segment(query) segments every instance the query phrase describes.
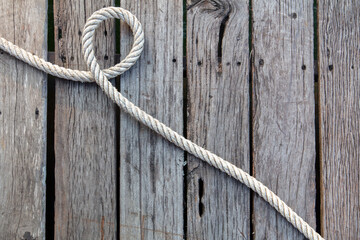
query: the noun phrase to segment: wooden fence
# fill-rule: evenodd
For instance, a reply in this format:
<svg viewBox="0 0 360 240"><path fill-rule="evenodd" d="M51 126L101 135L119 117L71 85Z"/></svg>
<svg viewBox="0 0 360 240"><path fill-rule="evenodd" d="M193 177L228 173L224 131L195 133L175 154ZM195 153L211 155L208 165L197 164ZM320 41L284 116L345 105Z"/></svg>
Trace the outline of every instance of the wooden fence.
<svg viewBox="0 0 360 240"><path fill-rule="evenodd" d="M145 49L137 64L113 82L122 93L140 107L180 133L252 174L276 193L327 239L360 239L360 1L220 0L117 0L0 0L0 36L59 65L76 69L86 69L81 51L80 40L85 21L94 11L105 6L120 6L129 10L142 22L146 38ZM83 84L52 78L1 52L0 59L0 239L9 239L201 239L303 239L302 235L266 203L242 184L173 146L119 110L102 92L96 84ZM103 67L111 66L130 51L132 38L127 25L114 21L106 21L96 33L96 54Z"/></svg>

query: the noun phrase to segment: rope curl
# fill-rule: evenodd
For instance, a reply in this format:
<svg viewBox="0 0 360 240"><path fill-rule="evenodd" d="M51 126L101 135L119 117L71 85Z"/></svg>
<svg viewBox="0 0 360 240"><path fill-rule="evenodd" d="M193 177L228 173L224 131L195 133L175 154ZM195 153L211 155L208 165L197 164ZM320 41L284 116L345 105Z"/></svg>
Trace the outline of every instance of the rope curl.
<svg viewBox="0 0 360 240"><path fill-rule="evenodd" d="M140 23L133 14L126 10L113 7L109 7L96 12L99 19L117 18L123 20L129 24L129 26L133 26L134 42L130 53L119 63L103 71L107 78L114 78L120 75L132 67L136 62L140 56L144 45L144 34ZM90 71L83 71L66 68L60 66L49 62L19 47L6 39L0 37L0 49L22 61L48 74L61 78L74 81L85 82L94 82L95 80Z"/></svg>
<svg viewBox="0 0 360 240"><path fill-rule="evenodd" d="M144 35L141 24L133 14L126 10L116 7L108 7L96 11L87 21L84 28L82 39L82 44L85 61L91 72L68 69L48 62L24 50L4 39L0 37L0 49L38 69L57 77L75 81L86 82L90 82L95 81L105 93L109 97L125 112L163 137L180 148L226 173L244 184L255 192L271 205L308 239L315 240L319 240L323 239L317 232L288 206L274 193L263 184L241 169L207 150L197 145L171 129L155 118L151 116L132 103L115 88L108 79L120 75L133 66L140 56L144 45ZM99 65L95 56L93 44L95 30L102 21L115 18L120 19L129 24L134 36L134 41L133 46L128 56L118 64L108 69L101 70Z"/></svg>

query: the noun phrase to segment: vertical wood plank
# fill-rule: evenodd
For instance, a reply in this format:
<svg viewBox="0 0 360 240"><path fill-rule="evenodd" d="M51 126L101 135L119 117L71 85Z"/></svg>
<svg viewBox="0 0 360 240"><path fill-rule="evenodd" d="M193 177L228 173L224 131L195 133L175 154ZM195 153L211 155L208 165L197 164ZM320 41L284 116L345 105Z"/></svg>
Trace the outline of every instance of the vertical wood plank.
<svg viewBox="0 0 360 240"><path fill-rule="evenodd" d="M284 0L278 1L254 0L253 5L253 48L254 54L253 79L253 164L255 177L270 188L312 226L316 226L315 205L316 192L315 181L315 131L313 49L313 1L292 1ZM303 239L302 235L268 204L256 195L254 199L254 225L255 239Z"/></svg>
<svg viewBox="0 0 360 240"><path fill-rule="evenodd" d="M360 239L360 144L360 101L360 50L359 46L360 40L360 1L336 1L319 2L318 14L319 22L319 64L321 127L322 138L321 147L321 171L322 175L321 196L321 208L322 234L327 239Z"/></svg>
<svg viewBox="0 0 360 240"><path fill-rule="evenodd" d="M44 239L45 233L45 193L46 121L46 99L47 93L46 74L42 73L0 51L0 194L0 234L2 239ZM0 29L0 36L5 38L22 47L44 58L47 56L47 4L45 0L22 1L18 0L11 1L1 0L0 5L0 19L3 24Z"/></svg>
<svg viewBox="0 0 360 240"><path fill-rule="evenodd" d="M188 75L188 103L187 132L189 139L195 142L249 172L250 168L249 108L249 71L250 57L248 32L249 20L249 10L248 1L225 0L217 1L193 1L187 0L187 57ZM187 239L250 239L250 191L242 184L192 156L188 156L187 191Z"/></svg>
<svg viewBox="0 0 360 240"><path fill-rule="evenodd" d="M56 83L55 116L55 232L55 239L114 239L116 235L116 140L115 107L96 84L83 84L57 79ZM75 0L54 0L55 46L55 60L57 64L74 69L87 69L81 50L81 35L86 19L95 11L105 6L114 5L112 0L101 1L93 0L89 1ZM96 53L99 63L105 68L114 64L115 46L115 34L114 21L108 20L96 31Z"/></svg>
<svg viewBox="0 0 360 240"><path fill-rule="evenodd" d="M183 239L183 171L184 153L174 146L134 120L126 114L121 112L120 119L120 239ZM163 0L153 1L143 0L129 1L121 0L120 6L130 11L137 16L143 25L145 36L145 44L144 51L137 64L120 78L120 88L122 93L141 108L180 133L183 131L183 65L182 60L183 42L183 13L181 0ZM122 59L129 52L132 44L132 38L128 26L124 23L121 27L120 41Z"/></svg>

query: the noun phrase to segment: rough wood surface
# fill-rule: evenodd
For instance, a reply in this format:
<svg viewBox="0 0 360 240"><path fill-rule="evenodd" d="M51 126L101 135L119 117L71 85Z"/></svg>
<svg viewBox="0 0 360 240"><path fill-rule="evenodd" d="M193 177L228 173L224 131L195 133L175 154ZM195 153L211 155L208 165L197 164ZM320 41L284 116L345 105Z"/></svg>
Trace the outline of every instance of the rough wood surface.
<svg viewBox="0 0 360 240"><path fill-rule="evenodd" d="M321 149L321 206L322 235L327 239L360 239L360 140L360 49L359 45L360 41L360 1L339 1L331 0L319 5L318 13L319 25L319 69L320 91L321 129L322 136Z"/></svg>
<svg viewBox="0 0 360 240"><path fill-rule="evenodd" d="M55 112L55 202L55 239L114 239L116 235L116 140L115 108L113 103L106 96L96 84L84 84L56 79ZM89 1L75 0L54 0L55 46L55 60L57 64L74 69L87 69L81 51L81 35L86 19L95 11L105 6L114 5L112 0L101 1L93 0ZM114 64L115 46L115 34L114 21L107 20L96 32L96 52L99 63L104 67L108 67Z"/></svg>
<svg viewBox="0 0 360 240"><path fill-rule="evenodd" d="M0 239L21 239L27 237L43 239L45 231L45 174L46 140L46 101L47 93L46 74L34 69L0 51ZM22 47L44 58L47 56L47 23L46 18L47 4L45 0L23 1L0 1L0 19L2 23L0 30L0 36L5 38ZM38 8L32 8L35 3Z"/></svg>
<svg viewBox="0 0 360 240"><path fill-rule="evenodd" d="M184 153L180 150L135 121L126 114L121 112L120 119L120 239L183 239L183 173ZM165 0L153 1L142 0L132 1L120 1L120 6L130 11L136 15L142 24L145 32L145 45L144 52L136 65L120 78L120 88L122 93L141 108L153 116L161 120L179 133L183 132L183 86L182 39L183 35L182 22L182 1L178 0L169 1ZM120 41L122 59L129 52L132 42L132 38L127 25L123 24L121 28Z"/></svg>
<svg viewBox="0 0 360 240"><path fill-rule="evenodd" d="M204 147L249 172L250 167L249 108L249 69L250 59L248 31L249 14L247 1L228 0L230 1L187 1L187 33L188 99L187 134L189 139ZM250 239L250 191L243 185L225 174L192 156L188 156L188 170L186 179L187 187L187 239Z"/></svg>
<svg viewBox="0 0 360 240"><path fill-rule="evenodd" d="M121 111L120 121L120 239L183 239L183 173L184 153L180 150L131 118ZM144 52L136 65L120 78L120 88L122 93L141 108L153 116L159 119L181 134L183 130L183 65L182 61L183 39L183 13L181 0L163 0L153 1L143 0L133 1L121 0L120 6L130 11L137 16L143 26L145 34L145 45ZM121 59L129 52L132 42L132 38L127 25L123 24L120 32Z"/></svg>
<svg viewBox="0 0 360 240"><path fill-rule="evenodd" d="M291 1L285 0L277 1L257 0L252 2L253 6L253 50L254 54L253 73L253 162L254 176L271 189L314 228L316 224L315 207L316 192L315 173L315 133L313 49L313 1ZM256 195L254 199L254 225L255 239L303 239L304 237L267 203Z"/></svg>

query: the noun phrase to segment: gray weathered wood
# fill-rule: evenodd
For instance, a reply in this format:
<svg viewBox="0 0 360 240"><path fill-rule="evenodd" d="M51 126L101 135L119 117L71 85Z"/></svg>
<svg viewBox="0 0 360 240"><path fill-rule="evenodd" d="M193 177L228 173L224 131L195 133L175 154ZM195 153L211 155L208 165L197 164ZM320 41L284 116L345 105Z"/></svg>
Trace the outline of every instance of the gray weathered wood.
<svg viewBox="0 0 360 240"><path fill-rule="evenodd" d="M249 20L248 1L227 0L229 1L187 1L187 33L188 99L187 134L189 139L224 158L246 171L250 172L249 109L249 70L250 58L248 32ZM192 156L188 156L187 191L187 239L250 239L250 191L243 185L225 174Z"/></svg>
<svg viewBox="0 0 360 240"><path fill-rule="evenodd" d="M253 76L253 158L254 176L272 190L312 226L316 226L315 205L316 194L315 179L315 132L313 50L313 1L294 1L284 0L278 1L256 0L253 4L253 49L254 55ZM256 195L254 199L254 225L255 239L303 239L303 235L299 232L268 204Z"/></svg>
<svg viewBox="0 0 360 240"><path fill-rule="evenodd" d="M340 1L330 0L320 4L318 9L319 25L319 70L320 92L321 132L322 136L321 147L321 208L322 234L327 239L360 239L360 144L360 46L360 1Z"/></svg>
<svg viewBox="0 0 360 240"><path fill-rule="evenodd" d="M184 153L180 150L131 118L121 111L120 121L120 239L183 239L183 171ZM156 1L140 0L133 1L121 0L120 6L129 10L138 17L143 26L145 34L145 45L144 52L137 64L120 78L120 88L122 93L141 108L153 116L159 119L181 134L183 130L183 65L182 61L183 13L181 0L160 0ZM121 59L129 52L132 42L132 38L127 25L123 24L120 29Z"/></svg>
<svg viewBox="0 0 360 240"><path fill-rule="evenodd" d="M46 101L47 93L46 74L34 69L2 52L0 56L0 239L19 239L27 237L43 239L45 231L45 174L46 140ZM2 0L0 4L0 19L2 23L0 30L0 36L5 38L22 47L42 57L47 57L47 28L46 15L47 5L45 0L23 1L8 1Z"/></svg>
<svg viewBox="0 0 360 240"><path fill-rule="evenodd" d="M55 163L55 239L114 239L116 235L116 145L115 139L116 129L114 104L106 96L96 84L83 84L57 79L56 83L55 116ZM75 0L54 0L55 30L55 60L57 64L74 69L87 69L81 51L81 33L86 20L93 12L103 7L113 5L113 0L100 1L94 0L89 1ZM95 33L97 58L101 66L108 67L114 64L115 46L115 34L114 21L107 20Z"/></svg>

